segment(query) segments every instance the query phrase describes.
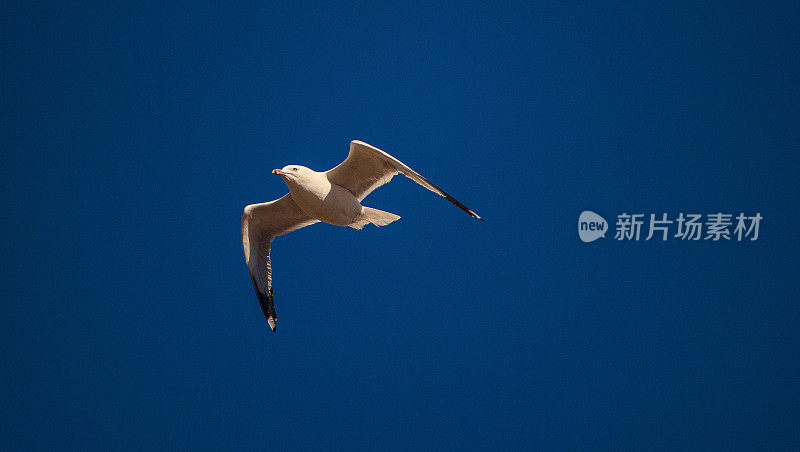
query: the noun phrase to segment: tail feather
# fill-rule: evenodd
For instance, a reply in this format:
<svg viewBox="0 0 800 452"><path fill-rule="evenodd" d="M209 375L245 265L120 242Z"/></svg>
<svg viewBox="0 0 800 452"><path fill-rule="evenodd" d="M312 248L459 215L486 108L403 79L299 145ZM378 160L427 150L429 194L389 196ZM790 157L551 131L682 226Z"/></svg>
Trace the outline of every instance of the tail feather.
<svg viewBox="0 0 800 452"><path fill-rule="evenodd" d="M367 224L371 223L377 226L385 226L401 218L399 215L368 207L363 207L361 212L355 219L353 223L349 225L349 227L360 230Z"/></svg>

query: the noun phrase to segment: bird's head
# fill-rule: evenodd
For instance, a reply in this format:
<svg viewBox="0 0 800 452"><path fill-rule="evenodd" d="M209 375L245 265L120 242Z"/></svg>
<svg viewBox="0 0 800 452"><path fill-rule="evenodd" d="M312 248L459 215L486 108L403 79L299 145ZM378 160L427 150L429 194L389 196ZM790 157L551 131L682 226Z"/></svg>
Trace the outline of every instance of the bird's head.
<svg viewBox="0 0 800 452"><path fill-rule="evenodd" d="M299 165L288 165L281 169L274 169L271 173L281 176L287 184L294 183L302 185L304 181L309 181L316 172L306 167Z"/></svg>

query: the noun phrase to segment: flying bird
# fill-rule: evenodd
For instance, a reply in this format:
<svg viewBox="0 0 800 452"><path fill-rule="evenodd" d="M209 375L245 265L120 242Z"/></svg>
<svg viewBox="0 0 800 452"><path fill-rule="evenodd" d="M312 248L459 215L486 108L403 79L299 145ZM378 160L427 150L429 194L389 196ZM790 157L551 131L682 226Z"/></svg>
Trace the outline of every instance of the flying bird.
<svg viewBox="0 0 800 452"><path fill-rule="evenodd" d="M321 221L327 223L361 230L368 223L378 226L385 226L399 219L399 215L360 205L361 201L375 189L387 183L397 174L403 174L429 190L442 196L468 214L480 220L484 219L409 167L384 151L363 142L355 140L350 143L350 150L347 158L333 169L323 172L317 172L301 165L290 165L271 171L284 179L290 193L274 201L248 205L244 209L241 230L244 253L253 286L262 310L271 329L275 332L277 319L273 298L270 252L271 242L276 237Z"/></svg>

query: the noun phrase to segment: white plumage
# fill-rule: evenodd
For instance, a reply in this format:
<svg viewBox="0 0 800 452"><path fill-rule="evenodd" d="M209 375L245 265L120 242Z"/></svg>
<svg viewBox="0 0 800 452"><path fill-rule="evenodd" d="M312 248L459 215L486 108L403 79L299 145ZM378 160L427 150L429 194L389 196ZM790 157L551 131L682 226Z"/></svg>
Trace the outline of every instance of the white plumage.
<svg viewBox="0 0 800 452"><path fill-rule="evenodd" d="M388 182L398 173L405 175L426 188L444 197L470 215L482 221L481 217L406 165L383 151L360 141L351 141L349 156L340 164L327 172L317 172L299 165L290 165L272 172L281 176L291 191L281 198L273 201L245 206L242 220L242 237L244 253L253 285L263 312L272 330L276 330L277 317L273 300L270 255L271 242L275 237L321 221L331 224L359 229L370 223L383 226L397 220L400 216L380 210L362 206L360 202L375 189Z"/></svg>

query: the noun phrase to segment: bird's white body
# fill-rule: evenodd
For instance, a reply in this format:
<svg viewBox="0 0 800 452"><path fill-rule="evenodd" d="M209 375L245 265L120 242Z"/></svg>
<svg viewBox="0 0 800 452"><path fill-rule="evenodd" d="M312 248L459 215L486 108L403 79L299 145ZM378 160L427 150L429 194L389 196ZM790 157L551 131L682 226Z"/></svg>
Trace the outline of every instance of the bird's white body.
<svg viewBox="0 0 800 452"><path fill-rule="evenodd" d="M323 222L339 226L349 226L355 222L362 212L363 208L352 192L343 187L330 182L324 172L319 172L297 165L290 165L281 170L281 175L286 183L295 202L306 214L313 218Z"/></svg>

